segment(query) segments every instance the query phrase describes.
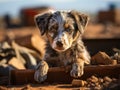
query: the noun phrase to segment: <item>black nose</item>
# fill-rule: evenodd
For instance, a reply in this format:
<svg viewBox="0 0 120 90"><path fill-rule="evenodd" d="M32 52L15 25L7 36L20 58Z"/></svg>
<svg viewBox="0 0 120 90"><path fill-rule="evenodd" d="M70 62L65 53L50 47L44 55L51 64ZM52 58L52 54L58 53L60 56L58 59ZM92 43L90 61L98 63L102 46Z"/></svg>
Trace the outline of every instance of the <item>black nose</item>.
<svg viewBox="0 0 120 90"><path fill-rule="evenodd" d="M61 41L57 41L56 44L58 47L63 47L63 45Z"/></svg>

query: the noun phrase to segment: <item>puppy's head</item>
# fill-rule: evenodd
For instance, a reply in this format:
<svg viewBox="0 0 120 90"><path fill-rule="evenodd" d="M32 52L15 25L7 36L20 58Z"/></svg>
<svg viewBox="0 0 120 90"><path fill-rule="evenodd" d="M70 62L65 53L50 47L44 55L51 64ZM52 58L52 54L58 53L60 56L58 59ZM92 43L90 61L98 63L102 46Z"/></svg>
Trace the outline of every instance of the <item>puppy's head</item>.
<svg viewBox="0 0 120 90"><path fill-rule="evenodd" d="M84 30L85 26L86 27L88 20L88 16L85 15L80 13L80 12L72 10L73 11L67 12L61 11L57 11L53 13L49 12L41 15L37 15L35 18L36 23L39 28L41 32L41 35L44 35L46 32L46 35L48 39L48 41L49 41L52 48L57 51L60 52L64 51L71 47L72 45L78 38L79 37L83 34Z"/></svg>

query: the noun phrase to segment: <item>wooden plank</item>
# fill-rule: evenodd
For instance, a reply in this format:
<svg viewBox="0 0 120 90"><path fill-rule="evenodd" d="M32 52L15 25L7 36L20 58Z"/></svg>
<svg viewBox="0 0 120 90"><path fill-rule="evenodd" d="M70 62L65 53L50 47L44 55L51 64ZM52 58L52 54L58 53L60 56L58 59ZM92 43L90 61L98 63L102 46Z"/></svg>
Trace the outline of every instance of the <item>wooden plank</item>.
<svg viewBox="0 0 120 90"><path fill-rule="evenodd" d="M92 66L86 66L84 71L84 75L78 79L85 79L93 75L98 75L96 76L102 77L106 76L118 78L120 74L120 66L119 64L117 65L108 65L94 66L96 65ZM48 72L48 77L46 81L45 79L45 82L50 83L72 83L70 82L74 79L70 76L69 72L71 67L69 66L66 68L62 67L58 67L50 68ZM34 79L34 72L36 71L32 70L12 70L10 75L10 79L11 85L21 85L31 83L37 83Z"/></svg>

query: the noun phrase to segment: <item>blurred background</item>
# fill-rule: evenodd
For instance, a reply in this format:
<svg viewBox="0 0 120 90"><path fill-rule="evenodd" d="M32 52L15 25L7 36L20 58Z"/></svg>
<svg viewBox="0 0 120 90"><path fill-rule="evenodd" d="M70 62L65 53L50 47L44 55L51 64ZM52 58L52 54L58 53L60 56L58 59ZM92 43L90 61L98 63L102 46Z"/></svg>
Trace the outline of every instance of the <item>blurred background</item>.
<svg viewBox="0 0 120 90"><path fill-rule="evenodd" d="M120 1L118 0L90 0L92 1L86 0L45 0L0 0L0 42L5 40L6 39L12 39L29 34L37 32L34 22L34 16L39 13L42 13L50 9L55 10L70 10L74 9L86 14L89 15L90 19L88 27L87 27L84 35L82 36L85 38L119 38L120 36L120 26L119 28L120 22ZM21 34L18 33L22 32L21 33ZM25 33L22 33L23 32Z"/></svg>

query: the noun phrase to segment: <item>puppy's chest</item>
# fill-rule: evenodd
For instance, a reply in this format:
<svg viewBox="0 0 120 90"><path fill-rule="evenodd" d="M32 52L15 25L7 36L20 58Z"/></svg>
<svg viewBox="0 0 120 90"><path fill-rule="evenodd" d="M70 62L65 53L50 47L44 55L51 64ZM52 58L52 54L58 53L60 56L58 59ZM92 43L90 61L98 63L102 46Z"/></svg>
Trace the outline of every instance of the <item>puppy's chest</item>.
<svg viewBox="0 0 120 90"><path fill-rule="evenodd" d="M53 64L50 66L64 66L72 64L76 58L75 52L71 50L68 50L68 51L60 53L57 53L53 51L51 52L46 53L44 60L45 59L48 63L49 64Z"/></svg>
<svg viewBox="0 0 120 90"><path fill-rule="evenodd" d="M44 56L43 60L45 60L49 65L54 67L55 66L64 66L69 65L76 61L78 58L78 53L77 46L72 47L67 50L63 52L58 52L53 49L52 48L48 43L46 50L46 52Z"/></svg>
<svg viewBox="0 0 120 90"><path fill-rule="evenodd" d="M69 50L69 51L61 53L60 53L58 57L59 57L60 62L62 62L65 66L70 64L74 62L74 59L77 59L75 57L75 53L73 51Z"/></svg>

